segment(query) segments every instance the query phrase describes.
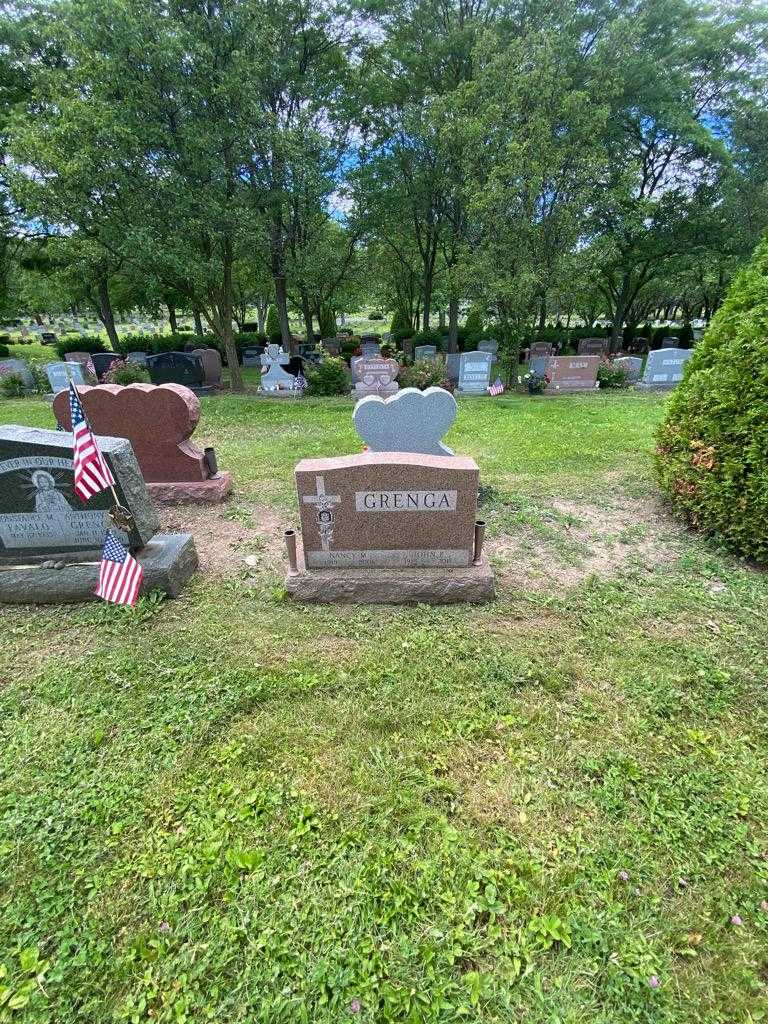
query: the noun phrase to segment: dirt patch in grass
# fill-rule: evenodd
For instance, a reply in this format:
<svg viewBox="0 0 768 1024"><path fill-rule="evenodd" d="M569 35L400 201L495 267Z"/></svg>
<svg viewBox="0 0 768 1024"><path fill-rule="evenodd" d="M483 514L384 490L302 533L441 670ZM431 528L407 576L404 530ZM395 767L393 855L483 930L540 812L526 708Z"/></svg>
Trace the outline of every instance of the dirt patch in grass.
<svg viewBox="0 0 768 1024"><path fill-rule="evenodd" d="M542 513L541 526L521 524L515 537L506 533L489 540L487 546L502 579L510 586L521 585L534 590L575 587L590 576L608 577L629 569L650 571L679 558L684 540L684 530L652 500L617 495L606 499L601 505L583 501L556 499Z"/></svg>
<svg viewBox="0 0 768 1024"><path fill-rule="evenodd" d="M263 556L270 561L278 560L283 548L284 517L272 508L249 501L239 504L228 503L218 506L182 505L158 509L162 530L168 532L189 532L193 534L200 561L200 570L204 573L222 573L246 567L245 558L250 555Z"/></svg>

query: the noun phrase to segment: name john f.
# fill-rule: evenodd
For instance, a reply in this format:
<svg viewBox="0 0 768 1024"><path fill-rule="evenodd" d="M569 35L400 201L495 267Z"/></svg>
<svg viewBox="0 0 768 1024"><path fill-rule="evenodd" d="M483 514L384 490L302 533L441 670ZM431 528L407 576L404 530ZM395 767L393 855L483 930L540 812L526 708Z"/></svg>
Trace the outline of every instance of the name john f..
<svg viewBox="0 0 768 1024"><path fill-rule="evenodd" d="M409 491L367 491L355 492L356 511L361 512L373 511L382 512L416 512L420 511L449 512L456 511L457 494L456 490L437 490Z"/></svg>

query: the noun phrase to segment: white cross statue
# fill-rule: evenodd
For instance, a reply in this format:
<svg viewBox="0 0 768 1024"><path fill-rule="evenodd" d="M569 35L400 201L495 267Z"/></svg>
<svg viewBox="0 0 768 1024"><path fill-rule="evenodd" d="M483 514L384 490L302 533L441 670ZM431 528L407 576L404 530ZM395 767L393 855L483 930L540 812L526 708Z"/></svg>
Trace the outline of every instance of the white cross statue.
<svg viewBox="0 0 768 1024"><path fill-rule="evenodd" d="M326 495L324 478L316 475L316 494L302 497L303 502L315 506L315 517L318 529L322 550L326 552L330 550L330 544L332 540L334 522L333 509L336 504L340 503L341 496Z"/></svg>

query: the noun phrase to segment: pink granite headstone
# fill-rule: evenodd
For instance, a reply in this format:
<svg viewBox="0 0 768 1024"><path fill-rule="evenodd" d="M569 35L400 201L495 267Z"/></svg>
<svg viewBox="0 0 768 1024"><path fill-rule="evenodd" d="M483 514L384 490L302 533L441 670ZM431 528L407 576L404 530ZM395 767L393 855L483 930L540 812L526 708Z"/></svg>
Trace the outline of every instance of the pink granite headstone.
<svg viewBox="0 0 768 1024"><path fill-rule="evenodd" d="M182 385L172 384L157 385L136 383L124 387L110 384L77 388L88 421L96 434L123 437L130 440L143 475L153 496L162 501L220 501L231 491L231 474L225 473L211 474L205 453L190 440L200 418L200 401L191 390ZM65 430L71 430L68 391L62 391L56 397L53 408L58 423Z"/></svg>

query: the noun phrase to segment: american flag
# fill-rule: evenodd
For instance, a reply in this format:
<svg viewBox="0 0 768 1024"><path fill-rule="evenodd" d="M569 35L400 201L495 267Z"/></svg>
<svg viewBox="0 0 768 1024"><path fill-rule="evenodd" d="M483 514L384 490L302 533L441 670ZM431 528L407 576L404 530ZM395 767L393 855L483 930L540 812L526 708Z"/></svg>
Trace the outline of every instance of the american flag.
<svg viewBox="0 0 768 1024"><path fill-rule="evenodd" d="M136 602L144 576L142 567L123 546L111 530L108 530L103 550L98 583L95 594L103 599L117 604L133 606Z"/></svg>
<svg viewBox="0 0 768 1024"><path fill-rule="evenodd" d="M86 503L93 495L114 485L115 481L106 462L103 457L88 424L74 385L70 380L69 391L71 421L74 440L73 448L74 486L75 493Z"/></svg>
<svg viewBox="0 0 768 1024"><path fill-rule="evenodd" d="M490 396L495 397L503 393L505 389L500 377L497 377L496 381L492 385L488 387L488 392Z"/></svg>

